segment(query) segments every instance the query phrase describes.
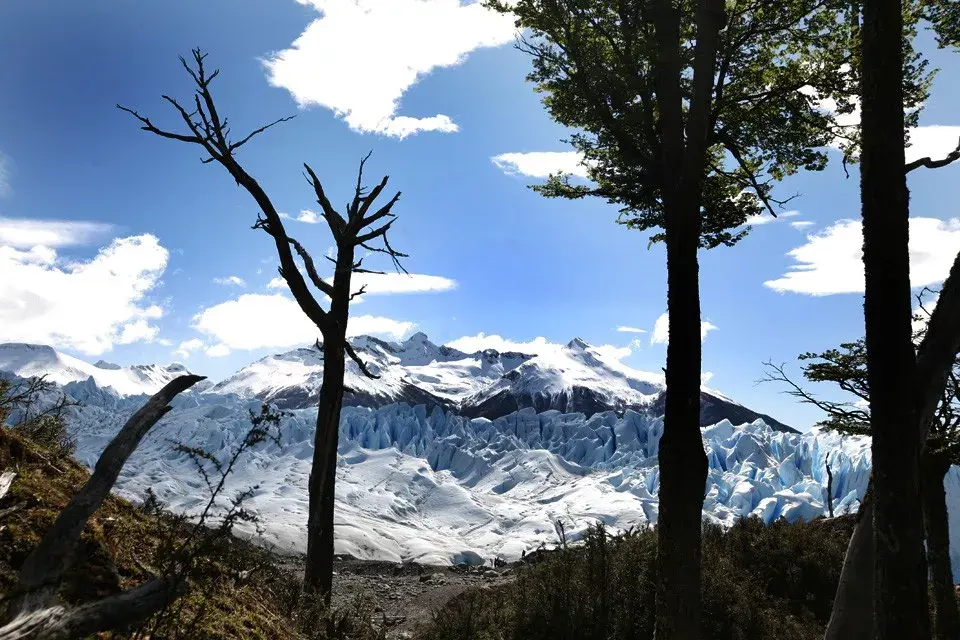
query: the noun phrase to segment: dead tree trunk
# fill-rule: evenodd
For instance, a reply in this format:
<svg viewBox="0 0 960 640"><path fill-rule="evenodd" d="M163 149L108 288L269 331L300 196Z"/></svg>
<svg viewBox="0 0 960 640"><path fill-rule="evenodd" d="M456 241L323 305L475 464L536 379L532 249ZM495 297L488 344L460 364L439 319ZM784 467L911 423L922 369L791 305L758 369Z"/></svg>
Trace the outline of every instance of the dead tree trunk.
<svg viewBox="0 0 960 640"><path fill-rule="evenodd" d="M349 356L367 377L376 378L349 344L347 328L350 302L365 290L350 291L352 274L383 274L362 267L362 258L354 261L356 248L387 255L398 270L403 270L399 260L408 256L391 247L387 233L396 219L391 210L401 196L399 192L377 210L370 209L387 184L388 176L369 191L362 184L364 164L370 154L361 161L353 197L343 214L334 209L317 176L308 164L304 166L318 205L337 246L333 283L321 277L308 251L295 239L287 235L281 216L260 184L236 161L235 152L252 138L273 125L291 119L281 118L235 142L230 139L227 121L218 114L209 86L220 72L207 73L204 65L205 55L198 49L193 51L193 66L181 57L181 62L195 84L192 111L188 111L176 99L164 96L179 115L186 132L178 133L161 129L132 109L117 106L140 121L142 129L162 137L198 145L209 155L203 162L218 162L261 208L255 227L273 237L280 263L279 271L298 305L323 336L324 372L319 401L314 455L309 484L309 510L307 528L307 555L304 583L305 591L322 594L329 603L334 543L333 518L339 422L344 391L345 357ZM300 259L309 281L318 292L330 299L328 310L322 308L304 278L294 257L294 251Z"/></svg>
<svg viewBox="0 0 960 640"><path fill-rule="evenodd" d="M25 560L20 570L17 594L10 602L8 610L9 619L48 606L55 597L59 578L72 559L72 554L89 517L98 509L114 485L124 464L146 434L171 408L168 403L177 395L205 378L201 376L187 375L172 380L131 417L104 450L97 462L93 474L59 515L40 543Z"/></svg>
<svg viewBox="0 0 960 640"><path fill-rule="evenodd" d="M167 604L181 593L182 583L180 579L156 580L131 591L72 610L51 606L56 596L60 578L72 560L76 545L89 518L98 509L113 487L124 464L150 429L172 408L168 404L179 394L205 378L201 376L187 375L172 380L131 417L108 445L96 463L93 474L59 515L40 543L25 560L20 570L19 582L9 602L7 616L11 622L0 630L0 640L19 638L75 638L144 619Z"/></svg>
<svg viewBox="0 0 960 640"><path fill-rule="evenodd" d="M944 485L944 479L950 467L949 459L928 450L924 454L921 469L923 505L927 544L927 560L930 570L935 603L934 636L938 640L955 640L960 637L960 610L958 610L951 564L948 513Z"/></svg>

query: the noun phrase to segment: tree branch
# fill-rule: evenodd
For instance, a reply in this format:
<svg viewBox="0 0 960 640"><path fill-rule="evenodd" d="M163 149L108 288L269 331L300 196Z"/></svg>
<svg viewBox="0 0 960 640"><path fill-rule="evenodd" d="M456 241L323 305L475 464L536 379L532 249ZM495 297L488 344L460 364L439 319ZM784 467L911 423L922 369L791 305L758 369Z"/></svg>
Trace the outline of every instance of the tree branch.
<svg viewBox="0 0 960 640"><path fill-rule="evenodd" d="M956 149L940 160L933 160L929 157L921 158L905 164L905 173L909 173L914 170L922 167L932 169L942 168L960 159L960 141L959 139Z"/></svg>
<svg viewBox="0 0 960 640"><path fill-rule="evenodd" d="M358 366L363 374L368 378L373 379L379 379L381 376L371 373L366 365L358 355L349 342L345 342L345 351Z"/></svg>
<svg viewBox="0 0 960 640"><path fill-rule="evenodd" d="M315 286L328 297L333 298L334 292L333 286L323 280L317 272L312 258L305 248L294 238L287 237L287 240L294 248L303 261L309 277Z"/></svg>

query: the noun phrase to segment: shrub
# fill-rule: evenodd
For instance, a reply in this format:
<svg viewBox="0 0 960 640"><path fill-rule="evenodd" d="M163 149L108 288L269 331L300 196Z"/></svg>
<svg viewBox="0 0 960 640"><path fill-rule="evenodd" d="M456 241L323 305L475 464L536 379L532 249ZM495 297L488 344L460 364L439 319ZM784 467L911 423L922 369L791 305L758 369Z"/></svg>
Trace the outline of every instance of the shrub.
<svg viewBox="0 0 960 640"><path fill-rule="evenodd" d="M589 528L582 544L545 555L539 563L519 568L514 584L468 592L451 601L418 634L424 640L627 640L653 637L656 565L656 532L650 528L611 537L602 524ZM703 538L703 638L713 640L797 640L821 638L829 615L847 543L852 532L854 517L794 524L779 522L767 527L757 519L742 520L729 530L706 523Z"/></svg>

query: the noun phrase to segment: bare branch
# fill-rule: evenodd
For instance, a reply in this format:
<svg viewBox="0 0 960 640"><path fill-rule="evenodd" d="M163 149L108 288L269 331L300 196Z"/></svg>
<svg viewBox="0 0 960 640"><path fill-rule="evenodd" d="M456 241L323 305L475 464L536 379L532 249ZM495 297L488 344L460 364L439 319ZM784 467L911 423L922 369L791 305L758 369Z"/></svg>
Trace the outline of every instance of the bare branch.
<svg viewBox="0 0 960 640"><path fill-rule="evenodd" d="M351 293L349 297L349 301L351 301L355 298L363 295L366 291L367 285L363 284L357 292Z"/></svg>
<svg viewBox="0 0 960 640"><path fill-rule="evenodd" d="M333 207L323 189L320 181L313 170L308 164L304 163L304 167L309 175L308 180L314 190L317 197L317 201L321 208L330 229L336 239L341 238L345 230L347 223L343 218Z"/></svg>
<svg viewBox="0 0 960 640"><path fill-rule="evenodd" d="M317 272L312 258L303 246L298 241L293 238L288 237L287 240L294 248L303 261L309 277L315 286L326 295L331 298L335 295L333 286L324 281Z"/></svg>
<svg viewBox="0 0 960 640"><path fill-rule="evenodd" d="M358 366L363 374L368 378L373 379L378 379L381 377L370 372L366 365L358 355L349 342L345 342L345 348L346 352L350 357Z"/></svg>
<svg viewBox="0 0 960 640"><path fill-rule="evenodd" d="M922 167L932 169L942 168L960 159L960 141L959 139L956 149L940 160L934 160L929 157L920 158L905 165L905 173L909 173L914 170Z"/></svg>
<svg viewBox="0 0 960 640"><path fill-rule="evenodd" d="M258 128L239 141L234 143L229 144L229 150L232 152L247 142L255 136L265 131L271 127L277 124L291 120L297 116L293 115L280 118L268 124Z"/></svg>

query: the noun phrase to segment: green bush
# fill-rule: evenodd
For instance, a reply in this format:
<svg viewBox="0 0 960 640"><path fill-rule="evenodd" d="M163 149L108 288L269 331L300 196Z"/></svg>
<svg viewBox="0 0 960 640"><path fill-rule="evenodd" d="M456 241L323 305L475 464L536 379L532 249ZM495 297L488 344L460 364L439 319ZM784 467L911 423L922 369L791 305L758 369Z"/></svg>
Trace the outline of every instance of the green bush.
<svg viewBox="0 0 960 640"><path fill-rule="evenodd" d="M433 622L418 631L422 640L633 640L653 637L657 543L655 530L647 529L613 537L600 525L588 530L582 544L547 555L539 563L519 568L515 582L495 589L488 588L462 594L434 616ZM742 520L729 530L706 523L703 538L703 638L713 640L798 640L822 638L854 521L852 516L797 524L778 522L766 527L759 519Z"/></svg>

